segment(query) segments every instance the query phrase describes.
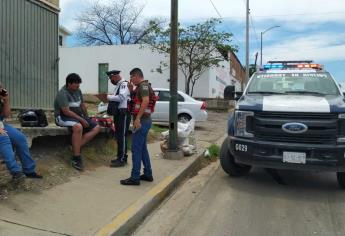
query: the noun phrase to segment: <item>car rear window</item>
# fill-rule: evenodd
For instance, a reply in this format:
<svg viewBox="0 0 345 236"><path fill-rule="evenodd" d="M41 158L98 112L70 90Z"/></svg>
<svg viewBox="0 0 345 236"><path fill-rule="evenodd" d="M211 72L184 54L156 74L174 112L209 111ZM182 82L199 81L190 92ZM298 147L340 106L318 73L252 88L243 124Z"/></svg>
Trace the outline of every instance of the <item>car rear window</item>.
<svg viewBox="0 0 345 236"><path fill-rule="evenodd" d="M170 92L168 91L159 91L158 94L156 92L156 96L157 94L159 98L158 97L158 101L170 101ZM179 94L178 95L178 101L181 102L185 101L184 97Z"/></svg>

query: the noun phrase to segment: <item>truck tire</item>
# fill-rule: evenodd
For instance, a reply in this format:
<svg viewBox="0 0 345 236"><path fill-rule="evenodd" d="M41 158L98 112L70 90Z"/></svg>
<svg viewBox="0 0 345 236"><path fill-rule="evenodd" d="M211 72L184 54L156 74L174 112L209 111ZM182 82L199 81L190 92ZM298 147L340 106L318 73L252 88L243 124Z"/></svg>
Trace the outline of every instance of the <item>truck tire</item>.
<svg viewBox="0 0 345 236"><path fill-rule="evenodd" d="M338 185L343 189L345 189L345 172L337 172L337 177Z"/></svg>
<svg viewBox="0 0 345 236"><path fill-rule="evenodd" d="M248 174L251 169L251 166L242 164L235 163L234 158L229 149L228 144L228 136L224 141L221 147L220 154L220 163L224 171L232 177L241 176Z"/></svg>

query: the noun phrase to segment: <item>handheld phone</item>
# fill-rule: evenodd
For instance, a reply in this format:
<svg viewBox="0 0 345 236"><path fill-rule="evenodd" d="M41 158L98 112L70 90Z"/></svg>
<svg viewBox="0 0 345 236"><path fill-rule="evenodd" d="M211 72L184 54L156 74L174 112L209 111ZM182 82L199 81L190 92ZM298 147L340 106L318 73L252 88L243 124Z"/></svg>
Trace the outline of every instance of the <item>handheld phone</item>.
<svg viewBox="0 0 345 236"><path fill-rule="evenodd" d="M0 94L0 96L4 96L3 97L7 96L7 94L8 94L6 89L1 89Z"/></svg>

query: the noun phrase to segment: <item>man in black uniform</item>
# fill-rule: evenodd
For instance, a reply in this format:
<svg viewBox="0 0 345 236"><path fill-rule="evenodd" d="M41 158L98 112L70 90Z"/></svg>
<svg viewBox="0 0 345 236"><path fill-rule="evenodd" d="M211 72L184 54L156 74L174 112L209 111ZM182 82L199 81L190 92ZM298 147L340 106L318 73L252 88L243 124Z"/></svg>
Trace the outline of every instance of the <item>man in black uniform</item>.
<svg viewBox="0 0 345 236"><path fill-rule="evenodd" d="M117 151L117 159L111 160L110 167L121 167L127 165L127 136L130 123L131 119L131 116L128 108L128 104L130 100L130 92L128 86L128 82L121 78L120 71L116 70L106 72L112 84L115 85L114 93L107 96L109 102L108 107L109 105L108 113L114 116L115 130L115 137L117 141L118 150Z"/></svg>

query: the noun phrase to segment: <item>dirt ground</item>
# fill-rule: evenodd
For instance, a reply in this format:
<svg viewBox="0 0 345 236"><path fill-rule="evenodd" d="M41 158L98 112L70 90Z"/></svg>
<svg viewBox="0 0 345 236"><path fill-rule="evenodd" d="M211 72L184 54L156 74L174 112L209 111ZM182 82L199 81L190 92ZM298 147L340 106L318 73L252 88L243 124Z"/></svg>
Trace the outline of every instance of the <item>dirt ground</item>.
<svg viewBox="0 0 345 236"><path fill-rule="evenodd" d="M24 191L41 191L69 181L70 177L75 177L80 175L80 172L72 168L70 164L70 159L72 155L72 147L70 141L70 137L66 136L58 136L52 137L49 136L45 137L39 137L33 140L32 146L30 150L32 155L37 164L37 171L45 177L41 180L25 179L24 183L17 184L12 181L12 177L7 170L4 163L0 163L0 200L8 198L12 195ZM86 170L92 170L100 166L109 166L110 160L115 158L117 150L117 145L114 139L103 134L99 134L98 136L82 149L82 153ZM149 142L159 141L160 134L152 130L149 134ZM131 141L129 136L129 138L129 148Z"/></svg>
<svg viewBox="0 0 345 236"><path fill-rule="evenodd" d="M37 171L45 177L41 180L36 180L26 179L24 183L20 185L14 184L9 173L4 164L0 164L0 200L9 198L14 194L24 191L32 191L37 192L42 191L63 183L68 182L71 177L79 177L81 173L74 169L70 165L70 158L72 155L72 147L70 141L70 137L66 136L59 136L51 137L47 136L34 139L30 151L37 164ZM117 148L115 140L99 133L97 138L91 141L82 151L86 169L91 171L100 166L108 166L110 162L115 156ZM224 127L226 127L226 120L227 114L218 112L210 111L208 121L201 123L195 128L198 135L198 141L203 141L208 143L212 143L216 140L220 133L224 133ZM161 132L167 127L159 126L155 126L150 130L149 137L149 142L159 141ZM203 166L207 165L216 159L204 159ZM91 103L91 113L95 114L96 105ZM129 136L129 148L131 142Z"/></svg>

